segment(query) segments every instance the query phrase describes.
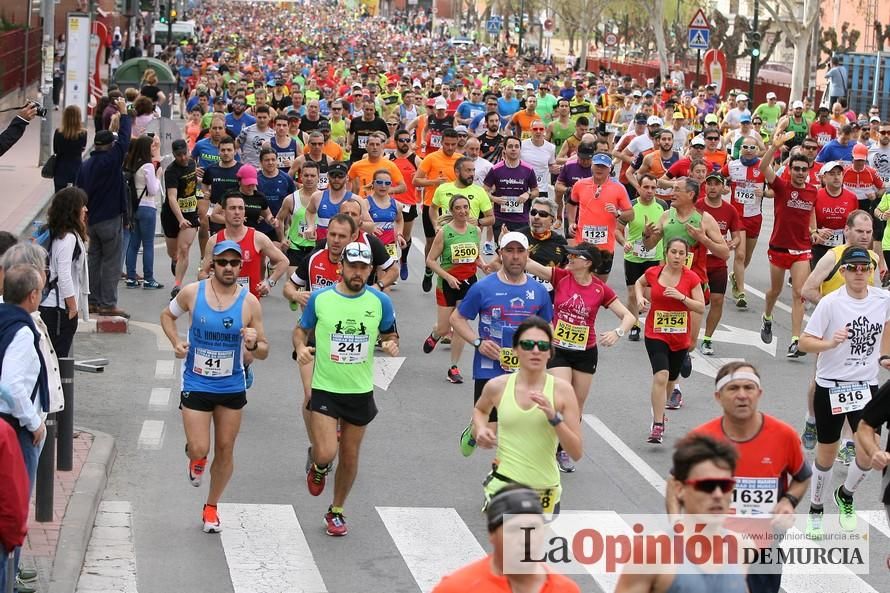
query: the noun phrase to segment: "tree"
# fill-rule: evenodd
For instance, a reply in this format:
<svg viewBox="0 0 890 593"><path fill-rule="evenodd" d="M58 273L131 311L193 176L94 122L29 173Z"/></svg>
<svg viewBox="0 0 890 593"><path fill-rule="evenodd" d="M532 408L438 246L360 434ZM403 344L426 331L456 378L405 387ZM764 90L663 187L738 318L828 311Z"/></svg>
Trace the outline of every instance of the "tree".
<svg viewBox="0 0 890 593"><path fill-rule="evenodd" d="M568 37L570 50L574 51L574 43L577 38L580 42L580 62L585 68L589 43L591 37L603 11L603 2L599 0L554 0L553 9L560 19L561 27Z"/></svg>
<svg viewBox="0 0 890 593"><path fill-rule="evenodd" d="M777 0L777 2L764 2L760 4L778 24L780 28L787 37L786 41L794 47L792 74L792 82L790 96L792 100L800 98L804 92L805 78L808 74L807 57L812 29L820 15L818 0L804 0L802 14L799 14L797 9L792 0Z"/></svg>
<svg viewBox="0 0 890 593"><path fill-rule="evenodd" d="M861 32L855 29L851 30L849 22L843 22L841 29L841 38L839 42L837 32L834 28L829 28L822 30L819 42L820 56L816 69L821 69L829 64L831 56L837 53L847 53L857 51L858 42L861 36Z"/></svg>
<svg viewBox="0 0 890 593"><path fill-rule="evenodd" d="M879 21L875 20L873 24L874 28L875 41L876 51L883 51L886 42L890 41L890 24L884 26Z"/></svg>

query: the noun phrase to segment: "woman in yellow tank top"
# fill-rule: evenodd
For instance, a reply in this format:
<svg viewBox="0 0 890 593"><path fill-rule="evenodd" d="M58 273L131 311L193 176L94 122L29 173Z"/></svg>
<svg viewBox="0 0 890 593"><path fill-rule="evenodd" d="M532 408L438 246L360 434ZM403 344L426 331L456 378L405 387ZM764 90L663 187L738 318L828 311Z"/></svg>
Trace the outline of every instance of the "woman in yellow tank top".
<svg viewBox="0 0 890 593"><path fill-rule="evenodd" d="M576 461L582 457L582 442L579 410L571 383L547 373L547 363L552 354L553 333L550 324L536 316L530 316L519 325L513 337L513 350L519 361L519 369L514 373L502 375L487 382L473 412L473 436L478 446L489 449L496 448L495 467L483 483L486 502L508 483L522 484L538 492L545 513L558 513L561 490L560 475L555 456L558 443ZM498 411L498 425L489 424L489 412L496 407Z"/></svg>

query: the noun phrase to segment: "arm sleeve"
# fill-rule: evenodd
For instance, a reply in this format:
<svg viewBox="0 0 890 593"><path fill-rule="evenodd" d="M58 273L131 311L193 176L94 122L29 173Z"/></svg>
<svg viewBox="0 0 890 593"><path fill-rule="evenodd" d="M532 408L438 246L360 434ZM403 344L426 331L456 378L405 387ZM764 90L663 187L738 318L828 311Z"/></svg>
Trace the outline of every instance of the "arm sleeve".
<svg viewBox="0 0 890 593"><path fill-rule="evenodd" d="M318 292L313 292L310 296L309 300L304 308L300 321L300 327L306 330L314 328L317 322L317 317L315 304L317 298Z"/></svg>
<svg viewBox="0 0 890 593"><path fill-rule="evenodd" d="M157 196L161 189L161 185L156 173L155 168L153 163L146 163L142 168L145 175L146 185L148 195Z"/></svg>
<svg viewBox="0 0 890 593"><path fill-rule="evenodd" d="M828 328L829 319L826 305L822 303L831 304L832 298L820 300L813 312L804 330L809 335L825 339Z"/></svg>
<svg viewBox="0 0 890 593"><path fill-rule="evenodd" d="M389 296L378 291L375 292L381 300L382 310L382 315L378 330L382 333L393 333L396 329L396 320L394 308L391 300Z"/></svg>
<svg viewBox="0 0 890 593"><path fill-rule="evenodd" d="M6 130L0 135L0 156L6 153L22 136L28 124L28 122L17 115L10 123Z"/></svg>
<svg viewBox="0 0 890 593"><path fill-rule="evenodd" d="M42 423L37 408L30 399L39 373L31 371L39 371L40 363L34 344L34 338L31 329L27 327L23 327L17 331L4 356L2 373L0 373L0 384L6 387L9 395L9 401L12 405L12 415L30 432L35 432Z"/></svg>
<svg viewBox="0 0 890 593"><path fill-rule="evenodd" d="M57 288L58 292L59 308L66 308L63 299L68 297L75 296L75 291L71 273L73 254L77 241L74 233L68 233L62 238L53 242L52 254L55 260L55 271L58 284Z"/></svg>
<svg viewBox="0 0 890 593"><path fill-rule="evenodd" d="M461 316L469 320L475 319L481 307L481 289L479 289L480 284L477 282L471 286L463 300L460 303L457 309ZM547 300L549 301L549 296Z"/></svg>

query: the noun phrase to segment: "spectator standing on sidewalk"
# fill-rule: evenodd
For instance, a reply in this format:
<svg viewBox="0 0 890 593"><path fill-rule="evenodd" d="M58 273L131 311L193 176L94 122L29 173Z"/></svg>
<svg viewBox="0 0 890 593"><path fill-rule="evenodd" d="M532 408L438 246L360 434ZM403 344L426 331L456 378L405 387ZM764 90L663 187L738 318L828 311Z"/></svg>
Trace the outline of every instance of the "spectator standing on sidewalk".
<svg viewBox="0 0 890 593"><path fill-rule="evenodd" d="M69 105L63 110L61 126L55 131L53 139L53 152L56 157L54 173L54 191L57 192L63 188L74 184L78 172L82 164L82 157L87 141L87 133L82 124L82 115L80 107L76 105Z"/></svg>
<svg viewBox="0 0 890 593"><path fill-rule="evenodd" d="M26 536L29 506L28 485L28 477L18 440L16 431L7 422L0 422L0 483L4 484L0 491L0 591L7 591L6 570L9 554L22 545ZM5 389L0 388L0 400L9 401L9 395Z"/></svg>
<svg viewBox="0 0 890 593"><path fill-rule="evenodd" d="M6 153L22 136L27 126L36 113L36 107L30 103L24 106L10 123L5 131L0 134L0 156Z"/></svg>
<svg viewBox="0 0 890 593"><path fill-rule="evenodd" d="M117 140L110 131L104 130L97 133L94 140L94 149L88 159L82 164L75 184L86 192L88 212L90 312L97 312L102 315L115 315L129 318L129 314L117 307L117 293L122 257L123 218L127 211L126 187L122 171L123 163L130 141L131 123L124 100L121 96L114 101L120 115Z"/></svg>
<svg viewBox="0 0 890 593"><path fill-rule="evenodd" d="M79 317L89 319L86 308L88 277L87 255L85 246L87 209L85 193L80 188L69 187L56 193L49 207L47 226L50 233L49 258L49 276L46 280L48 289L39 306L40 316L47 327L48 335L59 357L69 357Z"/></svg>
<svg viewBox="0 0 890 593"><path fill-rule="evenodd" d="M156 145L159 151L160 138L144 135L133 140L124 162L124 170L133 177L134 196L130 196L133 215L130 236L126 248L126 288L136 288L140 286L145 289L159 289L164 287L155 278L153 273L155 233L157 216L157 201L163 191L158 175L161 163L153 161L153 153ZM140 247L142 248L143 276L141 280L137 278L136 263Z"/></svg>

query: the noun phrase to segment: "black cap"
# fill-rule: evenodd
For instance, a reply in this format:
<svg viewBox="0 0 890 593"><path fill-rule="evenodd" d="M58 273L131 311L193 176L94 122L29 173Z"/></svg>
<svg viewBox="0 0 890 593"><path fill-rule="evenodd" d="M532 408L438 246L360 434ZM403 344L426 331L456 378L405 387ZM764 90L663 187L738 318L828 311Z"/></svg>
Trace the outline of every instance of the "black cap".
<svg viewBox="0 0 890 593"><path fill-rule="evenodd" d="M340 173L344 175L348 174L348 168L346 164L341 162L331 164L328 168L328 174L335 173Z"/></svg>
<svg viewBox="0 0 890 593"><path fill-rule="evenodd" d="M872 263L872 259L867 249L856 246L852 246L845 249L840 259L840 264L868 263Z"/></svg>
<svg viewBox="0 0 890 593"><path fill-rule="evenodd" d="M647 117L646 115L642 113L638 113L634 118L634 122L638 124L645 124L647 121Z"/></svg>
<svg viewBox="0 0 890 593"><path fill-rule="evenodd" d="M101 130L97 132L94 138L94 146L102 146L109 145L113 143L115 139L115 135L111 132L107 130Z"/></svg>
<svg viewBox="0 0 890 593"><path fill-rule="evenodd" d="M494 495L487 505L486 515L489 532L493 532L504 523L505 515L528 514L542 515L543 511L538 493L528 488L512 488L508 486Z"/></svg>
<svg viewBox="0 0 890 593"><path fill-rule="evenodd" d="M592 158L596 152L596 148L594 144L589 142L582 143L578 146L577 153L579 158Z"/></svg>
<svg viewBox="0 0 890 593"><path fill-rule="evenodd" d="M172 151L174 155L184 154L188 153L188 146L185 140L181 139L177 139L171 144Z"/></svg>
<svg viewBox="0 0 890 593"><path fill-rule="evenodd" d="M317 128L320 130L324 129L325 130L331 130L331 126L328 120L324 119L323 119L318 123Z"/></svg>
<svg viewBox="0 0 890 593"><path fill-rule="evenodd" d="M711 172L713 173L708 174L705 180L706 182L712 179L714 179L722 184L726 183L724 178L721 174L716 172Z"/></svg>
<svg viewBox="0 0 890 593"><path fill-rule="evenodd" d="M584 242L572 247L567 247L565 248L568 253L584 257L589 261L596 262L600 260L601 256L598 248L593 244Z"/></svg>

